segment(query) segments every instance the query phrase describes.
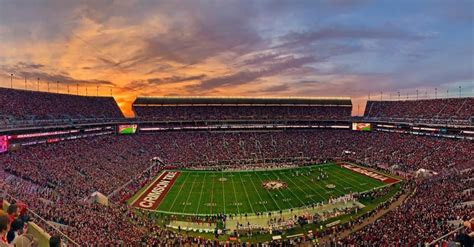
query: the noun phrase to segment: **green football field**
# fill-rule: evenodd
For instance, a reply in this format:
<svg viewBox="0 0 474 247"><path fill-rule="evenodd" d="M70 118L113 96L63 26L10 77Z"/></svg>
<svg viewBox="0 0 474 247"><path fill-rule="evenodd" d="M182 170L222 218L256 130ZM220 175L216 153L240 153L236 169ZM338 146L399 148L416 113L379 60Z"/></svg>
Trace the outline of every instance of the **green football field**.
<svg viewBox="0 0 474 247"><path fill-rule="evenodd" d="M334 198L354 192L361 192L384 186L383 182L355 172L335 164L330 163L299 168L275 170L255 171L226 171L222 172L206 171L181 171L154 211L167 213L189 215L206 215L219 213L232 214L253 214L259 212L277 211L306 206L321 202L327 202L330 197ZM271 187L284 186L278 189L265 188L264 183ZM272 184L268 181L277 181ZM323 179L323 175L328 177Z"/></svg>

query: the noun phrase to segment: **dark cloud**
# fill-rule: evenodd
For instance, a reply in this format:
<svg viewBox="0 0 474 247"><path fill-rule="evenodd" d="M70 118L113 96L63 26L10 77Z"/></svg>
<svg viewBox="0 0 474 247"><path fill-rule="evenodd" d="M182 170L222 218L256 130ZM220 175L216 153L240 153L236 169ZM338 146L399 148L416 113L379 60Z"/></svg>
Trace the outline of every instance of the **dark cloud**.
<svg viewBox="0 0 474 247"><path fill-rule="evenodd" d="M273 47L274 48L281 48L291 46L303 46L311 44L318 41L337 40L357 40L366 39L389 40L420 40L433 37L434 34L430 33L420 33L410 32L391 25L376 27L350 26L340 26L324 27L319 29L299 32L290 32L280 37L281 44Z"/></svg>
<svg viewBox="0 0 474 247"><path fill-rule="evenodd" d="M296 83L301 84L316 84L320 83L320 81L314 80L303 80L299 81Z"/></svg>
<svg viewBox="0 0 474 247"><path fill-rule="evenodd" d="M293 57L289 57L285 60L277 63L272 64L264 69L256 70L247 70L238 72L230 75L208 79L201 82L196 89L207 90L218 87L227 86L236 86L248 83L258 79L262 77L269 76L274 76L293 68L298 68L304 65L312 63L317 61L311 56L297 58Z"/></svg>
<svg viewBox="0 0 474 247"><path fill-rule="evenodd" d="M141 42L145 42L145 48L134 54L134 58L139 60L143 63L158 58L167 61L172 61L184 64L193 64L201 62L208 58L217 56L223 53L235 53L237 56L251 52L261 47L264 40L254 24L255 19L259 12L253 6L252 1L242 5L239 1L222 3L220 2L205 3L197 2L188 2L185 7L178 3L168 2L159 9L156 14L166 21L166 30L158 32L151 30L148 36L142 37ZM186 18L178 18L182 16Z"/></svg>
<svg viewBox="0 0 474 247"><path fill-rule="evenodd" d="M277 58L281 54L273 53L260 53L252 56L252 57L245 60L240 63L240 65L246 66L251 65L260 65L270 61L272 61Z"/></svg>
<svg viewBox="0 0 474 247"><path fill-rule="evenodd" d="M204 74L200 74L202 75L190 76L175 76L160 78L154 78L148 79L148 83L153 84L170 84L183 82L196 80L200 80L205 78L207 76Z"/></svg>
<svg viewBox="0 0 474 247"><path fill-rule="evenodd" d="M20 62L14 67L17 69L39 69L44 67L46 65L41 64L31 63Z"/></svg>
<svg viewBox="0 0 474 247"><path fill-rule="evenodd" d="M288 84L279 84L281 85L270 86L259 91L261 92L268 93L283 92L288 91L290 88Z"/></svg>

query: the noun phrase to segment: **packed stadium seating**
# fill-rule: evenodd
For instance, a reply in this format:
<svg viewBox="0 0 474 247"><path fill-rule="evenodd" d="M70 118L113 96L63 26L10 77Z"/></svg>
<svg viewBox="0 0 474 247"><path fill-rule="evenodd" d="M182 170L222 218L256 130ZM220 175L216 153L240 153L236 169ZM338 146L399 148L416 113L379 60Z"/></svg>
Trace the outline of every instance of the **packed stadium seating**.
<svg viewBox="0 0 474 247"><path fill-rule="evenodd" d="M465 180L474 176L474 170L462 173L456 171L450 172L428 179L416 181L416 188L415 192L408 200L408 201L389 213L381 219L344 239L343 243L347 245L367 245L386 246L396 244L400 246L412 246L424 243L430 243L437 237L443 236L456 226L450 226L449 222L455 220L460 220L465 221L474 217L474 211L467 206L461 206L461 203L474 200L474 194L470 193L462 193L466 190L474 187L474 180Z"/></svg>
<svg viewBox="0 0 474 247"><path fill-rule="evenodd" d="M291 106L283 107L261 106L246 106L242 107L232 106L167 106L153 107L135 106L134 109L138 117L145 119L168 120L216 120L220 119L227 120L281 120L285 119L290 120L305 120L338 119L347 119L350 115L352 109L345 107L331 107L305 106Z"/></svg>
<svg viewBox="0 0 474 247"><path fill-rule="evenodd" d="M365 110L364 117L368 118L384 120L392 120L416 122L441 123L454 122L469 123L470 118L474 116L474 98L471 97L467 98L458 98L436 99L411 100L397 101L368 101Z"/></svg>
<svg viewBox="0 0 474 247"><path fill-rule="evenodd" d="M60 234L59 230L80 245L152 245L216 244L216 242L171 231L159 226L152 215L137 212L124 203L163 169L163 164L150 161L157 156L168 166L190 169L249 169L299 166L334 160L350 160L375 168L387 169L410 178L403 189L407 193L413 191L403 204L374 223L353 234L338 240L339 244L385 246L397 243L402 246L422 244L431 241L456 227L448 224L449 220L465 220L474 216L468 208L458 206L464 201L474 201L473 193L464 193L466 189L473 187L474 142L467 140L374 131L369 133L344 129L302 129L258 130L249 128L245 130L191 131L163 131L151 134L143 133L127 136L112 134L24 147L0 154L0 189L24 203L37 214L38 224L52 234ZM262 120L266 121L283 120L319 121L350 120L351 100L327 101L313 98L295 99L273 99L169 98L161 98L158 105L155 98L137 100L132 106L139 120L187 121L178 126L193 126L195 120L240 120ZM61 122L70 120L99 122L103 120L124 119L116 103L112 97L88 97L0 88L0 126L11 127L22 121L29 121L32 126L42 126L43 121ZM365 113L365 119L435 123L468 123L474 112L473 98L409 101L369 101ZM106 195L111 203L108 207L89 202L94 191ZM434 172L434 177L411 178L420 168ZM305 236L292 240L283 240L267 244L286 245L307 241ZM351 229L353 222L338 226L337 231ZM333 230L317 234L321 237L333 235Z"/></svg>
<svg viewBox="0 0 474 247"><path fill-rule="evenodd" d="M359 160L369 165L396 164L401 171L414 171L422 167L443 173L454 168L461 169L472 167L474 142L428 137L420 137L388 133L368 133L343 130L316 130L311 131L247 132L228 133L224 132L167 132L156 134L144 134L132 136L104 136L36 146L5 154L0 156L0 163L4 164L4 170L1 174L4 189L23 201L45 219L60 224L65 233L80 244L137 244L202 242L202 239L185 237L157 227L150 218L139 216L121 203L128 198L157 172L159 167L142 174L151 165L150 158L160 156L167 164L183 167L215 166L222 163L228 168L252 169L256 166L241 160L264 159L276 161L291 157L309 157L316 161L339 158ZM411 243L431 239L449 228L445 223L446 218L467 217L462 210L451 209L450 214L441 214L444 210L467 198L458 193L467 185L452 185L440 188L455 177L445 175L438 180L420 181L416 196L409 200L404 207L410 214L420 215L412 210L427 202L431 206L424 209L424 220L418 221L401 220L413 228L426 229L426 223L434 225L435 218L441 220L434 231L426 231L426 237L421 239L414 234L405 234L402 241ZM129 184L111 198L114 203L108 207L88 203L87 199L95 190L107 195L131 180ZM350 242L362 238L369 243L387 243L382 234L366 229L369 239L355 235L346 241ZM393 212L389 217L400 217L407 211ZM434 192L446 191L433 198L428 197ZM444 196L450 193L453 200L447 203ZM392 234L403 234L403 230L397 230L394 226ZM228 160L235 160L231 163L219 162ZM344 151L352 152L347 158Z"/></svg>
<svg viewBox="0 0 474 247"><path fill-rule="evenodd" d="M247 98L200 98L192 99L181 98L166 97L162 98L137 98L133 104L135 115L141 119L151 119L163 121L178 120L286 120L342 120L350 118L352 109L350 100L306 98L301 99L283 98L257 98L258 102Z"/></svg>
<svg viewBox="0 0 474 247"><path fill-rule="evenodd" d="M336 157L358 160L365 163L377 165L397 165L400 171L415 171L421 168L437 171L452 167L459 167L469 162L473 154L474 147L472 142L468 142L399 134L354 132L345 130L334 131L330 130L321 130L319 131L292 131L223 133L189 132L170 132L161 134L157 141L153 135L140 135L140 143L155 143L149 152L157 154L169 164L174 164L194 167L211 164L215 161L234 161L235 165L242 166L242 160L255 159L284 159L288 157L304 157L311 158L315 161L322 161L332 159ZM345 154L344 151L351 151Z"/></svg>
<svg viewBox="0 0 474 247"><path fill-rule="evenodd" d="M0 88L0 125L11 124L23 120L49 120L74 119L78 120L83 119L91 119L112 118L123 118L123 115L116 102L112 97L102 97L80 96L72 95L22 90L14 89Z"/></svg>

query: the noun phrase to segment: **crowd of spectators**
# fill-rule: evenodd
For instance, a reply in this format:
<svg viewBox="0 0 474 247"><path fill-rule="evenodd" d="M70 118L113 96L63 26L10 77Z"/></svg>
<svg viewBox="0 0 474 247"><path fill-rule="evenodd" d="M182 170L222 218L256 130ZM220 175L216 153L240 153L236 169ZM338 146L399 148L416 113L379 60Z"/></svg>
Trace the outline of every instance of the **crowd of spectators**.
<svg viewBox="0 0 474 247"><path fill-rule="evenodd" d="M351 106L301 106L297 105L291 106L254 106L250 105L232 106L178 106L132 106L138 118L149 120L194 120L345 120L350 118L352 109Z"/></svg>
<svg viewBox="0 0 474 247"><path fill-rule="evenodd" d="M364 117L367 118L385 120L395 120L416 122L439 123L451 123L449 122L469 123L470 118L474 116L474 100L473 96L468 98L456 98L434 99L413 100L393 101L368 101L365 110Z"/></svg>
<svg viewBox="0 0 474 247"><path fill-rule="evenodd" d="M16 120L47 120L70 119L101 118L123 118L123 115L116 102L112 97L79 96L77 95L42 92L13 89L0 88L0 124L8 121L12 122Z"/></svg>
<svg viewBox="0 0 474 247"><path fill-rule="evenodd" d="M397 169L408 173L423 168L443 173L447 170L473 167L474 143L470 141L376 132L367 133L344 130L310 130L304 131L230 132L168 132L127 136L110 135L29 147L0 155L2 189L25 202L29 207L46 220L53 222L72 239L80 244L128 245L149 244L163 244L204 243L208 240L175 233L157 225L153 218L134 211L123 203L163 168L150 160L154 157L160 157L166 164L181 168L207 168L248 169L269 167L280 164L290 165L298 164L298 160L309 160L319 162L336 158L357 160L373 166L395 164ZM448 208L468 198L458 194L463 187L453 182L456 175L446 176L437 179L421 180L417 185L417 194L406 204L406 211L401 211L397 217L406 213L412 213L414 217L401 220L417 229L433 228L426 225L438 224L436 229L448 229L445 221L455 217L465 217L460 210ZM110 196L111 204L107 207L89 202L90 195L97 191ZM367 231L374 243L384 240L383 232ZM427 231L424 240L431 239L444 231ZM415 211L416 207L429 216L413 221L419 214ZM428 198L436 189L445 192ZM454 194L448 204L445 200L450 193ZM407 235L406 241L413 239L415 235ZM355 235L348 242L360 239ZM451 184L441 190L441 184ZM423 203L430 204L423 208ZM422 198L420 203L416 198Z"/></svg>
<svg viewBox="0 0 474 247"><path fill-rule="evenodd" d="M2 207L0 210L0 232L1 236L0 241L0 246L12 246L21 247L34 246L38 246L38 240L30 233L28 233L28 223L30 220L27 210L26 205L21 202L14 202L8 205L6 211L3 211L4 204L3 197L1 201Z"/></svg>
<svg viewBox="0 0 474 247"><path fill-rule="evenodd" d="M167 132L156 135L141 135L137 137L141 143L151 143L145 147L151 152L162 158L168 165L177 165L182 167L207 168L215 166L219 168L255 169L259 166L271 167L275 162L277 166L292 165L294 159L288 160L288 158L299 158L303 160L309 160L313 163L338 158L355 160L375 166L394 165L397 170L405 172L412 172L422 168L434 171L440 171L447 168L456 167L460 168L473 164L474 146L473 142L441 138L428 137L394 133L372 132L357 132L346 130L329 130L299 131L247 132Z"/></svg>
<svg viewBox="0 0 474 247"><path fill-rule="evenodd" d="M356 246L364 245L377 246L386 246L390 245L407 246L423 245L429 243L446 234L451 230L461 225L466 221L474 217L474 211L471 206L465 205L463 206L462 202L474 201L474 192L466 193L465 191L474 187L474 180L465 180L474 176L474 170L472 170L463 173L456 171L444 173L438 176L427 179L416 180L414 185L415 191L403 204L373 223L343 239L342 242L345 245ZM453 235L444 240L451 240L456 236ZM454 226L450 225L452 221L457 222Z"/></svg>

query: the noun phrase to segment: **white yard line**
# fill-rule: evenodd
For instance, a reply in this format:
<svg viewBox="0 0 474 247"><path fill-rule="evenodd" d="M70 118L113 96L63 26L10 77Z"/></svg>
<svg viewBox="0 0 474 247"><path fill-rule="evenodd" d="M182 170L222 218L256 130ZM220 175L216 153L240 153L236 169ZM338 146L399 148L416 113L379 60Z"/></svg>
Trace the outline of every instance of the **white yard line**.
<svg viewBox="0 0 474 247"><path fill-rule="evenodd" d="M207 174L208 173L204 173L204 178L202 182L202 185L200 195L198 202L198 206L196 210L196 214L200 213L199 212L199 210L201 203L202 195L204 187L205 181L206 181L205 178Z"/></svg>
<svg viewBox="0 0 474 247"><path fill-rule="evenodd" d="M252 212L252 213L256 213L254 209L253 208L252 204L249 198L246 188L246 186L243 186L245 194L251 208ZM245 184L241 176L241 173L238 173L241 181L242 185L246 185Z"/></svg>
<svg viewBox="0 0 474 247"><path fill-rule="evenodd" d="M325 195L321 195L318 190L316 190L307 183L303 183L314 192L320 197L322 198L322 202L324 202L326 199L327 198L323 196ZM323 190L327 190L319 184L319 181L315 182L311 181L308 177L307 180L310 184L314 184L319 187L323 189ZM312 172L311 174L313 175Z"/></svg>
<svg viewBox="0 0 474 247"><path fill-rule="evenodd" d="M214 177L212 177L212 181L211 194L211 201L209 205L210 209L211 209L210 213L212 216L213 212L213 209L214 205L213 207L214 191L214 186L215 180L214 182Z"/></svg>
<svg viewBox="0 0 474 247"><path fill-rule="evenodd" d="M193 181L191 188L188 195L187 199L183 208L183 213L185 212L189 199L192 193L193 188L196 180L198 176L196 176Z"/></svg>
<svg viewBox="0 0 474 247"><path fill-rule="evenodd" d="M173 207L174 207L175 203L181 192L190 174L191 173L187 173L187 175L181 186L179 191L178 192L175 196L175 199L174 199L172 204L170 208L169 207L169 211L172 211Z"/></svg>
<svg viewBox="0 0 474 247"><path fill-rule="evenodd" d="M250 179L251 182L253 186L255 191L259 197L260 199L260 201L265 209L265 211L268 211L268 209L265 204L262 198L255 185L253 181L253 179Z"/></svg>
<svg viewBox="0 0 474 247"><path fill-rule="evenodd" d="M279 204L277 202L273 197L270 192L269 192L266 190L267 193L270 198L272 198L272 199L275 203L278 209L276 210L281 210L281 208ZM261 179L256 172L253 173L257 176L260 181L260 183L263 183L263 179L262 181ZM252 183L253 185L253 180ZM254 186L255 188L255 185ZM256 191L256 188L255 189Z"/></svg>
<svg viewBox="0 0 474 247"><path fill-rule="evenodd" d="M295 185L297 189L299 189L302 193L302 195L306 195L308 194L299 187L301 186L298 186L294 181L293 183L293 179L292 179L285 174L287 173L283 173L286 178L288 178L289 181ZM302 204L302 206L308 205L308 203L303 202L300 198L299 196L296 196L298 199ZM314 199L311 199L312 203L315 203ZM295 194L295 195L297 194L293 193L291 194ZM305 182L304 184L306 184ZM290 190L291 192L291 189Z"/></svg>
<svg viewBox="0 0 474 247"><path fill-rule="evenodd" d="M281 196L287 199L291 199L287 201L290 205L290 208L294 208L294 206L291 202L292 198L286 198L286 196L281 192L282 191L278 189L277 191L278 191ZM304 202L303 202L298 198L300 197L294 196L299 200L304 204ZM268 171L273 173L271 174L276 174L272 171L270 170ZM268 173L267 175L263 174L264 175L268 177L269 177ZM279 177L278 174L276 175L277 179ZM270 197L272 195L267 191L269 193ZM281 211L281 208L280 209Z"/></svg>
<svg viewBox="0 0 474 247"><path fill-rule="evenodd" d="M240 211L238 203L239 203L237 199L235 185L233 179L233 177L231 177L231 180L233 181L231 181L234 193L234 197L237 208L238 215L239 213L240 215Z"/></svg>
<svg viewBox="0 0 474 247"><path fill-rule="evenodd" d="M226 182L222 181L221 180L222 186L223 201L224 203L224 214L226 214L226 209L225 194L225 185L224 183ZM221 179L223 179L223 173L221 173Z"/></svg>
<svg viewBox="0 0 474 247"><path fill-rule="evenodd" d="M340 176L343 176L348 179L353 181L353 183L349 183L344 181L343 179L342 182L349 185L351 186L349 187L357 187L359 189L365 190L364 189L363 187L362 189L358 183L360 182L356 180L350 178L351 175L346 174L338 172L337 170L332 171L336 173ZM338 181L341 181L339 178Z"/></svg>

